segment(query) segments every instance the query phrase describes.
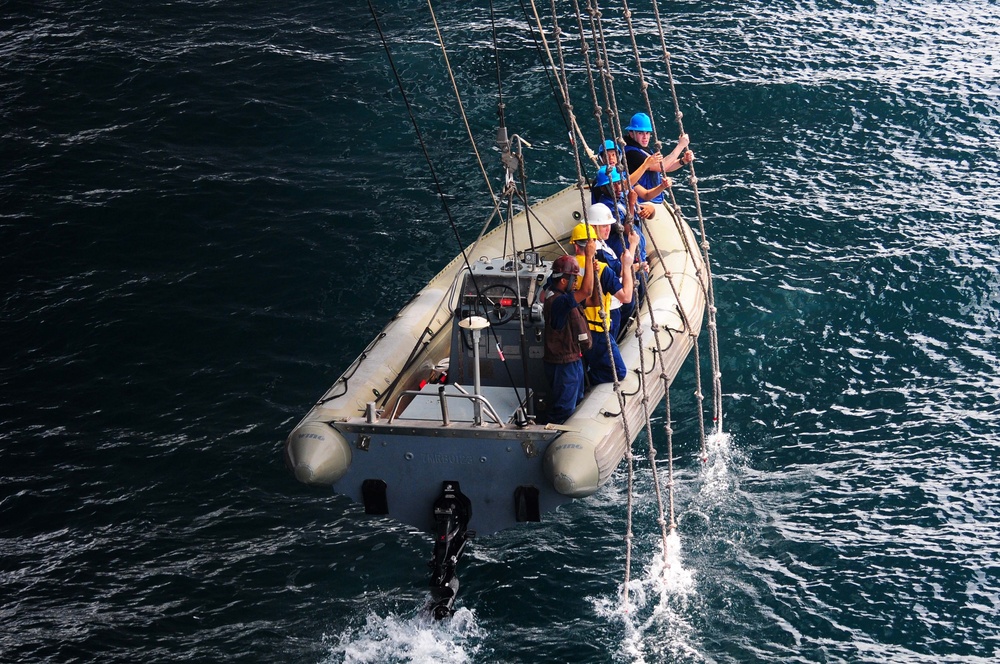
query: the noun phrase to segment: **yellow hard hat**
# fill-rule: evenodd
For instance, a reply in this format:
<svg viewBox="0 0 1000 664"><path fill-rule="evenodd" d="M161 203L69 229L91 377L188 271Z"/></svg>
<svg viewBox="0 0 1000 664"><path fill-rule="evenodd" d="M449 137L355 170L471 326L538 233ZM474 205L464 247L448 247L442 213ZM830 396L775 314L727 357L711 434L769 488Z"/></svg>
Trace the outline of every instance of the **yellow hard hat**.
<svg viewBox="0 0 1000 664"><path fill-rule="evenodd" d="M571 242L585 241L592 238L596 240L597 236L596 232L591 226L584 222L580 222L573 229L570 238Z"/></svg>

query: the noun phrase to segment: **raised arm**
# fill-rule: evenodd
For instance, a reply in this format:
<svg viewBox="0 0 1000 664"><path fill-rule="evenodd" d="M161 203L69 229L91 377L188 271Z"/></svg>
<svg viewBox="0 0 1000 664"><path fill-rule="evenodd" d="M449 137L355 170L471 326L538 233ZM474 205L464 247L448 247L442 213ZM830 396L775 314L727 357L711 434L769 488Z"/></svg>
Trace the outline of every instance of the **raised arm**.
<svg viewBox="0 0 1000 664"><path fill-rule="evenodd" d="M634 282L632 266L634 261L634 248L638 243L637 234L633 233L636 239L634 243L630 242L630 249L624 250L621 257L622 265L622 289L615 293L614 297L624 304L631 302L633 293L633 286Z"/></svg>
<svg viewBox="0 0 1000 664"><path fill-rule="evenodd" d="M596 246L596 241L592 238L588 240L585 250L584 272L581 286L574 292L574 296L577 302L583 302L591 296L593 291L596 268L595 262Z"/></svg>

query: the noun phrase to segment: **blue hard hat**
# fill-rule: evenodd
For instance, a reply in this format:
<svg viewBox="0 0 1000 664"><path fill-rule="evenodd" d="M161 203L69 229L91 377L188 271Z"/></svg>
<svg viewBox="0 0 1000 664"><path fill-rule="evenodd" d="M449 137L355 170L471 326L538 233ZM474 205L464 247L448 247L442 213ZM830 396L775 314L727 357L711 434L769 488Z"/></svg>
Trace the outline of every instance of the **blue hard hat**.
<svg viewBox="0 0 1000 664"><path fill-rule="evenodd" d="M617 151L617 146L614 140L608 138L599 149L598 153L600 154L609 151Z"/></svg>
<svg viewBox="0 0 1000 664"><path fill-rule="evenodd" d="M616 167L602 166L598 171L594 186L598 187L621 181L621 175Z"/></svg>
<svg viewBox="0 0 1000 664"><path fill-rule="evenodd" d="M632 116L630 123L626 130L627 131L652 132L652 126L650 117L644 113L637 113Z"/></svg>

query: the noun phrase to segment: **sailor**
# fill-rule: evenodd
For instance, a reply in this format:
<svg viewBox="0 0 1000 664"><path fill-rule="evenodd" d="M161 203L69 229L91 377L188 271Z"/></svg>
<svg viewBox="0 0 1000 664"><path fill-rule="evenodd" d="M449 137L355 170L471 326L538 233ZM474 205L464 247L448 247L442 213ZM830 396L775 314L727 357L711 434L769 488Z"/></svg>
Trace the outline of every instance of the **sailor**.
<svg viewBox="0 0 1000 664"><path fill-rule="evenodd" d="M598 151L598 157L603 165L615 166L622 161L622 156L621 151L613 139L608 139L603 142Z"/></svg>
<svg viewBox="0 0 1000 664"><path fill-rule="evenodd" d="M626 128L627 135L625 142L624 152L629 173L632 174L645 165L644 174L633 184L641 200L654 203L662 203L664 191L671 186L671 180L661 174L674 171L691 162L694 158L693 152L686 150L690 140L688 134L682 134L674 150L667 156L659 160L659 153L648 150L652 134L652 124L649 115L640 112L633 115L629 124ZM650 156L658 157L651 165L646 163Z"/></svg>
<svg viewBox="0 0 1000 664"><path fill-rule="evenodd" d="M597 203L590 206L587 211L586 219L589 224L594 227L597 236L595 258L612 268L621 279L621 262L618 256L619 252L610 247L606 241L615 220L609 208L604 203Z"/></svg>
<svg viewBox="0 0 1000 664"><path fill-rule="evenodd" d="M606 139L599 149L598 156L601 164L611 167L617 166L623 162L623 154L622 149L617 146L614 140ZM629 173L629 187L634 186L637 181L643 176L647 169L659 163L660 159L660 155L656 154L650 154L644 163Z"/></svg>
<svg viewBox="0 0 1000 664"><path fill-rule="evenodd" d="M595 241L591 240L584 248L584 263L583 268L573 256L562 256L553 262L553 271L547 284L543 305L544 331L544 345L543 362L552 391L547 419L549 423L562 424L571 416L584 395L585 380L582 353L591 343L590 334L579 305L590 296L593 288ZM576 288L577 278L581 278L580 288Z"/></svg>
<svg viewBox="0 0 1000 664"><path fill-rule="evenodd" d="M626 374L626 368L614 337L609 338L604 329L610 330L611 300L615 299L624 304L631 301L633 292L633 277L632 273L633 255L629 249L625 249L619 256L622 266L622 276L621 280L604 262L596 261L593 295L585 301L584 315L593 338L593 344L590 350L584 351L583 357L589 381L593 385L614 381L616 376L618 380L623 380ZM585 265L585 248L596 234L594 228L584 221L575 226L571 234L571 240L576 248L578 264Z"/></svg>
<svg viewBox="0 0 1000 664"><path fill-rule="evenodd" d="M623 253L624 246L619 242L615 248L608 241L614 226L614 220L611 212L605 204L597 203L589 207L587 213L587 221L593 226L597 236L595 258L605 264L618 276L619 280L623 279L623 267L619 254ZM610 303L611 331L612 336L617 338L621 325L621 321L628 319L635 307L636 294L634 291L632 301L623 304L616 298L612 298ZM639 244L639 236L634 230L629 237L629 250L634 257Z"/></svg>
<svg viewBox="0 0 1000 664"><path fill-rule="evenodd" d="M643 267L646 263L646 241L639 220L651 218L656 212L652 203L637 204L637 191L633 189L626 193L624 189L625 182L617 168L603 165L598 171L592 190L592 204L602 204L612 211L612 215L617 224L616 228L612 231L610 241L619 255L624 247L624 238L621 228L625 229L628 234L630 220L639 236L639 252L635 256ZM633 214L628 214L630 208Z"/></svg>

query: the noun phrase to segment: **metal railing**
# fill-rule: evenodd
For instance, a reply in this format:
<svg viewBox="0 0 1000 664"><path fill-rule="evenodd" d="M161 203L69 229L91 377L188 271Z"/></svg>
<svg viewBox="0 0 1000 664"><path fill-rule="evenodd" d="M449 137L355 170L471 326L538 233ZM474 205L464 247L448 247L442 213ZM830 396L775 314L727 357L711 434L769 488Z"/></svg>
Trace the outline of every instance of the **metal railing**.
<svg viewBox="0 0 1000 664"><path fill-rule="evenodd" d="M447 393L447 385L439 385L437 395L440 404L442 425L447 426L451 424L448 404L448 398L464 399L472 402L475 413L482 412L489 416L495 423L501 427L505 424L490 402L483 395L470 394L457 384L452 384L460 393ZM423 397L431 397L432 393L419 390L406 390L399 395L391 412L388 422L390 425L400 415L399 410L400 404L404 396ZM483 424L474 418L474 423L478 426ZM481 409L475 408L477 404Z"/></svg>

